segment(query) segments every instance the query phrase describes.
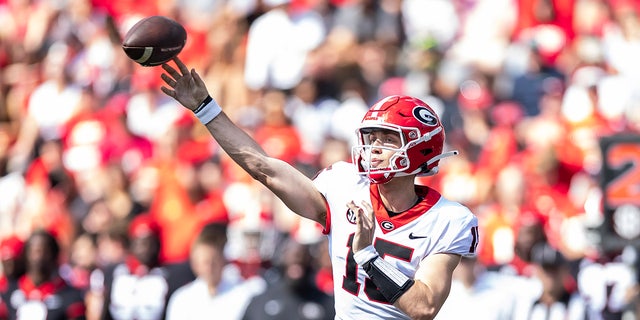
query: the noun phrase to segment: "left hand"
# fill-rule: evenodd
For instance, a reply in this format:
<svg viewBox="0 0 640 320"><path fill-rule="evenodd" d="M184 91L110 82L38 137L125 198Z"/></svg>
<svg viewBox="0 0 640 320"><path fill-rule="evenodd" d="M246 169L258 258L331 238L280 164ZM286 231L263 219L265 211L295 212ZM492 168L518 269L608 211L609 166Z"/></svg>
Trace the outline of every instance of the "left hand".
<svg viewBox="0 0 640 320"><path fill-rule="evenodd" d="M357 206L352 200L347 205L351 211L355 213L356 217L356 231L353 242L352 247L354 253L372 244L376 226L375 215L372 206L365 201L361 202L362 207Z"/></svg>

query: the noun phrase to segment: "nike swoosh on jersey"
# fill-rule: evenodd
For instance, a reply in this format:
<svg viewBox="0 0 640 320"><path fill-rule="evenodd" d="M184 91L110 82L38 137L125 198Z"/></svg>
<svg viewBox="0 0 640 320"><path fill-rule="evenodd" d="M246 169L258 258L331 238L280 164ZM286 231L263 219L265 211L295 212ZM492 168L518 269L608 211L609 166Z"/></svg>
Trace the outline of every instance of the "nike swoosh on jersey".
<svg viewBox="0 0 640 320"><path fill-rule="evenodd" d="M414 234L412 231L409 235L409 239L417 239L428 238L428 236L424 235L414 235Z"/></svg>

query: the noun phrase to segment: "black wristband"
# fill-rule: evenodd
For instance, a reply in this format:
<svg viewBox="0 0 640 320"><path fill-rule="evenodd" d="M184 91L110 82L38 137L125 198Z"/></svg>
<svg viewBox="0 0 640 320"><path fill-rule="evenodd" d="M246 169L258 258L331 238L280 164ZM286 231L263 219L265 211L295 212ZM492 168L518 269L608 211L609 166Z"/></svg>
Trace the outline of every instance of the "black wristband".
<svg viewBox="0 0 640 320"><path fill-rule="evenodd" d="M392 304L415 283L415 281L402 273L381 257L375 257L363 265L363 268L369 277L378 288L387 301Z"/></svg>
<svg viewBox="0 0 640 320"><path fill-rule="evenodd" d="M197 114L199 112L208 104L214 99L209 95L208 95L193 112Z"/></svg>

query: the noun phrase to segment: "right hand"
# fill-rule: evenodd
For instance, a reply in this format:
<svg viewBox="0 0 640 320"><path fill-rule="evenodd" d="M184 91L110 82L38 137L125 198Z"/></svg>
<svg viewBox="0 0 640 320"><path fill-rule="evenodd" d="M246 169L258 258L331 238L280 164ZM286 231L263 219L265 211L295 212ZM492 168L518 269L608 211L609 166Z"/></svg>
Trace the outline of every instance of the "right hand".
<svg viewBox="0 0 640 320"><path fill-rule="evenodd" d="M166 63L162 64L162 68L167 72L160 76L167 86L162 86L161 91L174 99L187 108L193 111L202 103L209 94L204 82L193 68L190 72L186 66L179 58L175 57L173 60L179 69L179 72L168 64Z"/></svg>

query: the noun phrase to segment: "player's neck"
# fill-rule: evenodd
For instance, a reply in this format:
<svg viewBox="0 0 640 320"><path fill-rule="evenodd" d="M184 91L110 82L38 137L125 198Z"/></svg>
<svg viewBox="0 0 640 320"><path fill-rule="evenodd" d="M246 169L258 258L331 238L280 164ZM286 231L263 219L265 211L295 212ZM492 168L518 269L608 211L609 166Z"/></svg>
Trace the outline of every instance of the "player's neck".
<svg viewBox="0 0 640 320"><path fill-rule="evenodd" d="M399 213L406 211L415 205L418 199L415 189L414 181L413 177L397 177L385 184L378 184L378 190L385 208L389 211Z"/></svg>

